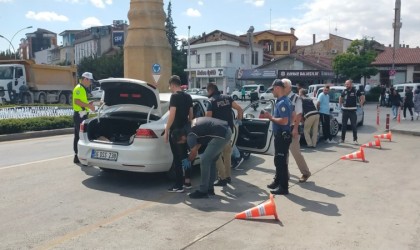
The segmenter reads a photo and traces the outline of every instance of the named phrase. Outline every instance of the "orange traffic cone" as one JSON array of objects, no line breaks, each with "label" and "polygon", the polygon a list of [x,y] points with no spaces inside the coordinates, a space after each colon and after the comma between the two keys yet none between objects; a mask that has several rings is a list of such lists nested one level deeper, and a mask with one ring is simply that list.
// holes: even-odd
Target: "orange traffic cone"
[{"label": "orange traffic cone", "polygon": [[375,141],[371,142],[361,145],[361,147],[377,147],[381,148],[381,143],[379,138],[378,137]]},{"label": "orange traffic cone", "polygon": [[390,142],[392,139],[392,134],[390,130],[387,134],[375,135],[374,134],[374,138],[384,139],[388,139]]},{"label": "orange traffic cone", "polygon": [[345,160],[348,159],[352,160],[355,159],[362,159],[362,161],[365,161],[364,151],[362,147],[360,147],[360,150],[350,154],[348,154],[340,158]]},{"label": "orange traffic cone", "polygon": [[235,219],[248,219],[246,218],[265,216],[274,215],[275,219],[275,220],[279,220],[278,217],[274,200],[274,195],[270,194],[270,199],[267,201],[257,206],[237,214],[236,213]]}]

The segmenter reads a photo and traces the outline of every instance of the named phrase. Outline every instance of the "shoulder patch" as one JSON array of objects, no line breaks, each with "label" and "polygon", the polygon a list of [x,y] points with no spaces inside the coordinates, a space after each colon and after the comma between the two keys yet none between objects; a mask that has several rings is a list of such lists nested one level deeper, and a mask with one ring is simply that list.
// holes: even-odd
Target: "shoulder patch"
[{"label": "shoulder patch", "polygon": [[77,96],[78,95],[80,94],[80,90],[78,88],[76,91]]},{"label": "shoulder patch", "polygon": [[283,112],[287,111],[286,110],[285,107],[282,107],[281,110]]}]

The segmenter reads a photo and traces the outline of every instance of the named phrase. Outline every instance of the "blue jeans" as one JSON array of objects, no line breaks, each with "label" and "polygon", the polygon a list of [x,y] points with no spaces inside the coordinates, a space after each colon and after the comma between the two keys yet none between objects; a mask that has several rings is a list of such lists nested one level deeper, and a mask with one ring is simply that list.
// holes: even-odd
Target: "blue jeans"
[{"label": "blue jeans", "polygon": [[230,143],[232,132],[228,128],[226,133],[225,138],[213,138],[208,144],[204,152],[200,155],[201,161],[200,165],[201,171],[201,175],[200,192],[204,193],[208,193],[208,190],[214,189],[213,185],[216,179],[216,163],[222,151],[227,143]]},{"label": "blue jeans", "polygon": [[392,108],[393,118],[396,118],[398,114],[398,112],[399,106],[392,105]]}]

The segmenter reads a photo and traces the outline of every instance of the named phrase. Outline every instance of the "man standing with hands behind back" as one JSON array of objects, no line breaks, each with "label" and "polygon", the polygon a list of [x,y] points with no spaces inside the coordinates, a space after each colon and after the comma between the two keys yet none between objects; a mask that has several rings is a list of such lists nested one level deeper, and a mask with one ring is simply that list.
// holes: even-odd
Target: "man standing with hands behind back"
[{"label": "man standing with hands behind back", "polygon": [[353,82],[352,80],[346,80],[345,85],[346,89],[342,92],[339,99],[339,103],[342,110],[342,126],[341,143],[345,143],[345,138],[347,127],[347,122],[350,118],[351,125],[353,132],[353,144],[358,145],[357,128],[357,116],[356,112],[357,108],[357,101],[359,98],[359,102],[362,108],[365,100],[363,91],[357,90],[352,86]]},{"label": "man standing with hands behind back", "polygon": [[259,116],[262,118],[266,118],[273,122],[274,143],[275,149],[274,162],[276,170],[273,182],[266,187],[273,189],[270,193],[274,194],[285,195],[289,194],[288,187],[288,161],[289,147],[292,140],[291,137],[291,130],[292,112],[290,100],[287,96],[287,92],[286,85],[288,84],[282,81],[289,81],[286,79],[275,79],[272,85],[272,91],[276,101],[273,117],[269,112],[265,112]]},{"label": "man standing with hands behind back", "polygon": [[77,155],[78,151],[77,144],[78,144],[80,128],[80,124],[86,119],[87,119],[89,110],[95,111],[95,107],[93,106],[92,102],[88,102],[88,96],[87,98],[88,89],[91,84],[93,77],[92,73],[88,72],[83,72],[82,77],[81,83],[79,83],[73,90],[73,97],[72,104],[74,112],[73,116],[74,126],[74,139],[73,146],[75,155],[74,158],[74,163],[80,163]]}]

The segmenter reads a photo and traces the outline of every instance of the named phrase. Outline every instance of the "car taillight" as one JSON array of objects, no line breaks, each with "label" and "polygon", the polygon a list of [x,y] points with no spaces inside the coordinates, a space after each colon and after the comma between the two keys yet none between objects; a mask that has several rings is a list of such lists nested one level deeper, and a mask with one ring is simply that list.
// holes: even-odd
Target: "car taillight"
[{"label": "car taillight", "polygon": [[137,129],[136,132],[136,138],[157,138],[157,137],[153,130],[147,129]]},{"label": "car taillight", "polygon": [[83,133],[86,129],[86,125],[84,121],[80,124],[80,132],[82,132]]}]

